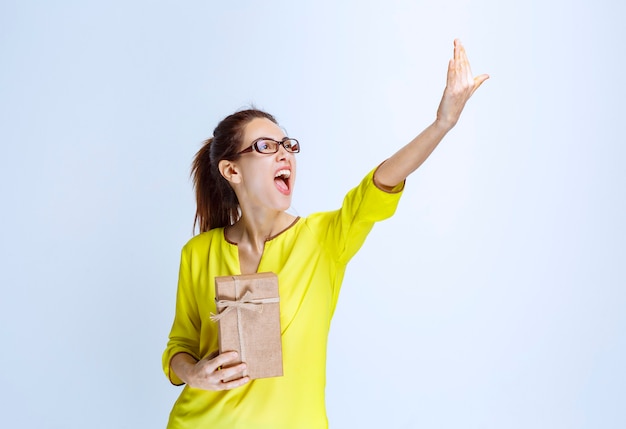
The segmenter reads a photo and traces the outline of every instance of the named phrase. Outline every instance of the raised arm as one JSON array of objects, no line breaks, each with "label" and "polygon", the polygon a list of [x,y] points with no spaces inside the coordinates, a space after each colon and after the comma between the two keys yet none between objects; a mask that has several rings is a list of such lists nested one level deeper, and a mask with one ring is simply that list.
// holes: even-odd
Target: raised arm
[{"label": "raised arm", "polygon": [[437,111],[436,120],[421,133],[387,160],[377,169],[375,179],[377,184],[390,189],[402,182],[424,162],[443,138],[456,124],[466,103],[476,90],[489,76],[484,74],[474,77],[464,48],[460,40],[456,39],[454,43],[454,55],[448,66],[446,87]]}]

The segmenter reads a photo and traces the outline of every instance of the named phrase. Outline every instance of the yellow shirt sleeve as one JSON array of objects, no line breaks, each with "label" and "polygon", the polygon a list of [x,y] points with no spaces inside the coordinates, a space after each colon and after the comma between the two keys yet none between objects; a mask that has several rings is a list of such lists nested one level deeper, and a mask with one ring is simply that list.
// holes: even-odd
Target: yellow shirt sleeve
[{"label": "yellow shirt sleeve", "polygon": [[182,249],[177,292],[175,317],[171,331],[167,348],[163,356],[163,367],[165,372],[172,384],[181,385],[185,383],[172,371],[170,364],[172,357],[180,352],[184,352],[189,354],[199,360],[199,343],[201,320],[198,310],[194,292],[192,288],[193,283],[191,280],[191,269],[189,263],[189,246],[187,245]]},{"label": "yellow shirt sleeve", "polygon": [[326,230],[321,244],[338,263],[347,264],[360,248],[375,223],[391,217],[395,212],[399,199],[404,188],[404,182],[395,187],[390,193],[377,186],[374,180],[375,168],[363,179],[359,185],[347,193],[340,209],[332,212],[322,213],[312,216],[317,222],[326,223],[326,227],[319,225]]}]

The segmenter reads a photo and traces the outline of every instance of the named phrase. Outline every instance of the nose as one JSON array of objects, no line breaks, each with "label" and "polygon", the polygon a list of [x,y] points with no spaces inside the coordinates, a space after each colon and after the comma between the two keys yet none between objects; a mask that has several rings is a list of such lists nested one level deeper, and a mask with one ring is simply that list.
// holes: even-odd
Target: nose
[{"label": "nose", "polygon": [[286,150],[284,146],[284,142],[280,142],[278,145],[278,150],[276,153],[276,155],[279,160],[286,159],[287,157],[290,153]]}]

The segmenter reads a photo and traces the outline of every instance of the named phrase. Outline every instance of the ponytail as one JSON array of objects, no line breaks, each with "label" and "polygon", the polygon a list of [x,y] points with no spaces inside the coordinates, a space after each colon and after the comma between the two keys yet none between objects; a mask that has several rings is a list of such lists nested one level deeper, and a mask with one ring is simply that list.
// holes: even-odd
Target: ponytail
[{"label": "ponytail", "polygon": [[230,225],[238,220],[238,201],[234,191],[220,173],[216,163],[212,163],[210,154],[213,137],[204,142],[202,147],[195,156],[192,166],[192,175],[194,184],[197,207],[194,222],[194,231],[198,225],[200,234],[214,228],[224,227]]},{"label": "ponytail", "polygon": [[236,195],[230,184],[221,174],[218,167],[220,160],[229,160],[233,161],[238,158],[245,125],[253,119],[258,118],[265,118],[277,123],[273,116],[260,110],[252,109],[234,113],[220,122],[214,131],[213,137],[206,140],[195,156],[192,165],[191,173],[195,190],[196,204],[196,211],[193,228],[195,232],[197,224],[200,233],[206,232],[212,229],[229,226],[235,223],[240,217],[239,203]]}]

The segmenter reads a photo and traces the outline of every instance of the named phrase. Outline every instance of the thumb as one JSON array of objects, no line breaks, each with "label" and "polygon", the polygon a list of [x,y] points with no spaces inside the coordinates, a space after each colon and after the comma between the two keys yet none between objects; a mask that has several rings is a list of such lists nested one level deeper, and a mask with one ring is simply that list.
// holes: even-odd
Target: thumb
[{"label": "thumb", "polygon": [[490,76],[487,74],[482,74],[474,78],[474,88],[472,92],[472,95]]}]

